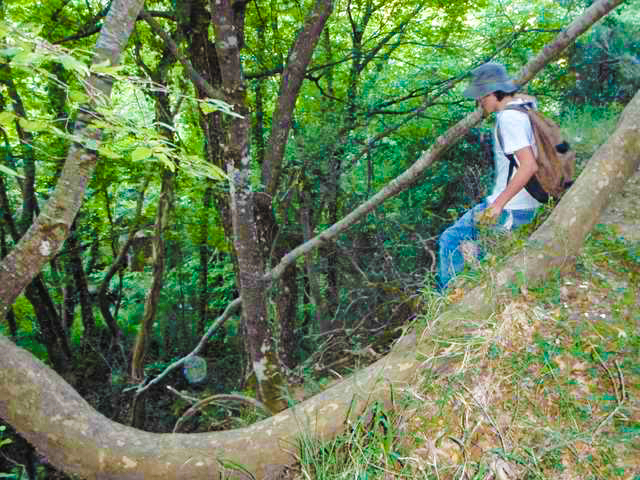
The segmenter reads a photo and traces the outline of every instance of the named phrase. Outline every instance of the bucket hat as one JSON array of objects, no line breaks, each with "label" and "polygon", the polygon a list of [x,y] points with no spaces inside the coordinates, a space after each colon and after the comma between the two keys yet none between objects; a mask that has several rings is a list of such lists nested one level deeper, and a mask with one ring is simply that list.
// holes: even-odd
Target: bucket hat
[{"label": "bucket hat", "polygon": [[505,67],[501,64],[493,62],[488,62],[478,67],[471,72],[472,76],[472,80],[469,86],[464,90],[463,95],[468,98],[478,99],[490,93],[497,91],[503,91],[509,93],[517,91],[517,87],[509,76]]}]

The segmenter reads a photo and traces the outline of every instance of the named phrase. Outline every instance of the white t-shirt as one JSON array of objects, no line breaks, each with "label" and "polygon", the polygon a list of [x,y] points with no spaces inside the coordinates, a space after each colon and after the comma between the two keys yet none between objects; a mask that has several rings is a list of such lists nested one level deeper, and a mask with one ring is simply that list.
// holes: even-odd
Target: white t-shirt
[{"label": "white t-shirt", "polygon": [[[533,131],[527,114],[514,110],[504,110],[497,113],[496,126],[493,133],[493,154],[495,167],[494,184],[492,192],[486,200],[490,206],[506,187],[509,168],[509,161],[505,154],[511,154],[527,146],[531,146],[536,157],[537,151]],[[509,210],[534,209],[541,204],[523,188],[503,207]],[[497,137],[497,127],[499,123],[504,148],[504,153]],[[523,103],[523,100],[514,100],[508,104]],[[512,176],[516,174],[514,169]]]}]

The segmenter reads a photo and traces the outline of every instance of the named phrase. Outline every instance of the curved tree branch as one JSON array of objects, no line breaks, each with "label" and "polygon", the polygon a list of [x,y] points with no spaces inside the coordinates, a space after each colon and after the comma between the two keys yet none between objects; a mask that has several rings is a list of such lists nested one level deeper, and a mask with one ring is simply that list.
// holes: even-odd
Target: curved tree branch
[{"label": "curved tree branch", "polygon": [[[208,479],[226,475],[238,479],[275,479],[282,466],[293,464],[296,460],[290,453],[306,435],[324,441],[341,431],[373,401],[378,400],[391,407],[392,390],[396,396],[414,380],[418,372],[428,370],[433,378],[455,373],[465,356],[450,356],[442,353],[447,346],[436,340],[439,326],[460,335],[473,335],[493,313],[498,292],[520,273],[528,280],[539,281],[554,267],[562,264],[576,255],[591,227],[605,208],[612,195],[621,189],[627,179],[640,165],[640,91],[626,108],[613,135],[595,154],[582,174],[557,206],[554,212],[533,236],[525,249],[506,261],[505,266],[496,276],[496,283],[483,285],[469,292],[460,303],[443,312],[420,338],[414,333],[402,337],[387,356],[322,393],[281,413],[248,427],[231,431],[197,434],[157,434],[140,431],[112,422],[99,414],[57,374],[4,337],[0,338],[0,417],[12,425],[55,466],[88,479]],[[469,312],[473,312],[474,322],[469,322]],[[423,352],[430,352],[425,360]]]}]

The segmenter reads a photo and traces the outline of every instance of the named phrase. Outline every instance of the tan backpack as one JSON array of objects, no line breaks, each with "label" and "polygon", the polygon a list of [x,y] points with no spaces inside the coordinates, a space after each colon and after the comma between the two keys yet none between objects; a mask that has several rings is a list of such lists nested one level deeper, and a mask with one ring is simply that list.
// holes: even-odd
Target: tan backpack
[{"label": "tan backpack", "polygon": [[[563,194],[573,183],[573,177],[575,173],[575,163],[576,155],[563,135],[559,126],[552,120],[538,112],[535,108],[535,100],[529,97],[525,103],[508,105],[504,110],[516,110],[527,114],[531,122],[538,153],[536,160],[538,167],[536,174],[532,177],[525,187],[528,192],[537,200],[542,203],[547,203],[551,198],[559,199]],[[510,163],[507,181],[508,183],[517,164],[514,154],[506,155]],[[498,126],[498,137],[501,147],[503,143],[501,134]]]}]

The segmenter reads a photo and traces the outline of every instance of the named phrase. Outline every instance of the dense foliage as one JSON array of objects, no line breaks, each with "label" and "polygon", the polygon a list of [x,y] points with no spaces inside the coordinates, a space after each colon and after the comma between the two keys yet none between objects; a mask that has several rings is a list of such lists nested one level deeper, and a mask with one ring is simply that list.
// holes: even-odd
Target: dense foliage
[{"label": "dense foliage", "polygon": [[[74,121],[88,98],[84,87],[90,71],[113,75],[117,80],[111,102],[99,105],[99,124],[104,131],[99,164],[66,245],[0,322],[0,331],[51,364],[105,415],[152,431],[170,431],[188,403],[188,396],[170,396],[165,389],[152,388],[146,415],[131,407],[135,385],[144,380],[131,370],[132,354],[148,319],[149,337],[144,345],[144,378],[154,377],[173,361],[188,353],[239,292],[221,137],[238,111],[191,81],[186,62],[210,83],[214,92],[221,86],[206,2],[147,2],[148,23],[139,19],[122,67],[98,66],[90,70],[91,49],[108,8],[107,1],[80,2],[51,1],[39,6],[11,1],[1,3],[0,118],[3,157],[0,166],[0,240],[3,257],[15,246],[54,189],[70,144],[74,142]],[[578,3],[540,1],[509,5],[490,0],[420,1],[337,0],[307,67],[284,142],[279,176],[270,152],[276,148],[274,118],[283,89],[282,77],[292,45],[313,8],[312,1],[278,2],[272,0],[246,3],[242,57],[251,127],[251,188],[266,198],[263,253],[268,268],[290,250],[335,223],[412,164],[436,137],[475,107],[459,94],[469,69],[491,59],[502,61],[514,72],[584,8]],[[344,357],[382,352],[416,311],[420,290],[431,287],[436,236],[458,213],[484,195],[492,177],[490,136],[487,127],[478,127],[445,155],[412,189],[394,198],[331,244],[297,262],[269,293],[269,317],[291,383],[306,375],[321,383],[343,365]],[[527,87],[548,113],[564,119],[582,156],[591,154],[596,132],[585,133],[585,122],[611,118],[640,86],[639,31],[630,5],[620,15],[609,17]],[[246,325],[235,315],[216,330],[201,353],[209,365],[206,381],[193,385],[176,369],[165,382],[199,397],[233,391],[254,392],[255,384],[246,349]],[[194,430],[230,427],[227,417],[243,408],[215,405],[190,426]],[[23,465],[34,465],[32,453],[22,444],[14,453]],[[175,45],[181,58],[174,57],[169,44]]]}]

